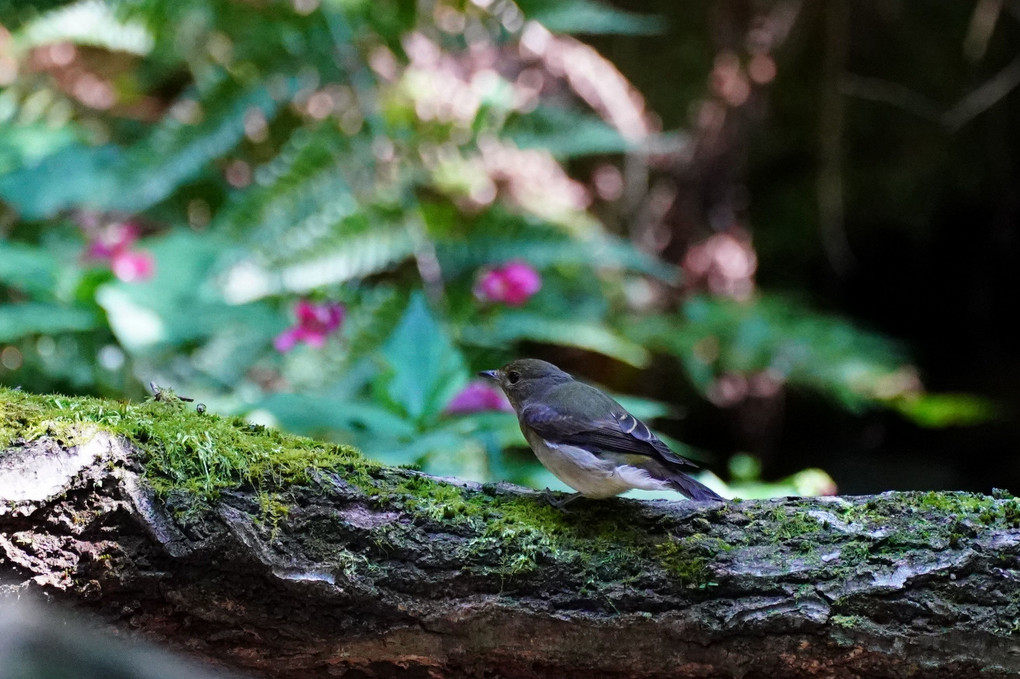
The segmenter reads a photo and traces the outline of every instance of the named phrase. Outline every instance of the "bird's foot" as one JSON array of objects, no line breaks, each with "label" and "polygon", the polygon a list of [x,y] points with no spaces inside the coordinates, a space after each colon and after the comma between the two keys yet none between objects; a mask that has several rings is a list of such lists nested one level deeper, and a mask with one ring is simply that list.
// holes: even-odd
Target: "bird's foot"
[{"label": "bird's foot", "polygon": [[561,494],[546,488],[543,494],[544,498],[549,502],[549,504],[566,513],[571,512],[566,506],[579,498],[583,497],[581,493],[575,493],[565,498],[557,497]]}]

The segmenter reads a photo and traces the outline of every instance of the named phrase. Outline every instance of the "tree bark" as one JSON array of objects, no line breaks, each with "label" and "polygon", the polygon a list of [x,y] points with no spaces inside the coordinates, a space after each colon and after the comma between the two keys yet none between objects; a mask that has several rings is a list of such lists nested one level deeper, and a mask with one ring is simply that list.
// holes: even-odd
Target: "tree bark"
[{"label": "tree bark", "polygon": [[100,431],[73,447],[45,437],[0,452],[0,588],[9,595],[31,592],[93,614],[117,631],[134,632],[211,662],[268,677],[907,677],[1005,677],[1020,673],[1020,501],[960,493],[887,493],[880,496],[710,503],[579,500],[563,513],[539,493],[511,486],[437,480],[409,470],[382,468],[355,480],[353,468],[313,474],[311,482],[289,488],[268,511],[265,494],[240,487],[203,506],[179,491],[159,498],[144,477],[144,461],[131,441]]}]

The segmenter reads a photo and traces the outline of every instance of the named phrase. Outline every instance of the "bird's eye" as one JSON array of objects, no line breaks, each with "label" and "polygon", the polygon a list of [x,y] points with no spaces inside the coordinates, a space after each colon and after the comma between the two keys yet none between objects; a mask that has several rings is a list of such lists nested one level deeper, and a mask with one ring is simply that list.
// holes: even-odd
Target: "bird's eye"
[{"label": "bird's eye", "polygon": [[511,371],[507,374],[507,378],[510,384],[515,384],[519,382],[520,378],[520,373],[516,371]]}]

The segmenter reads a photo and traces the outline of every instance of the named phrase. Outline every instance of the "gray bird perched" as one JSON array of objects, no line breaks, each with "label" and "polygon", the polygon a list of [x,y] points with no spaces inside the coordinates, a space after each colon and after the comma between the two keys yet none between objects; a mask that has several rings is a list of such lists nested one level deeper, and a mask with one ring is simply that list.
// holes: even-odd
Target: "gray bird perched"
[{"label": "gray bird perched", "polygon": [[612,497],[633,488],[649,490],[675,490],[696,501],[723,501],[722,497],[685,473],[698,468],[694,463],[675,453],[653,434],[646,425],[628,412],[616,401],[595,387],[576,381],[568,374],[550,363],[535,359],[518,359],[497,370],[484,371],[478,374],[496,382],[504,391],[517,414],[522,432],[540,462],[558,478],[585,497],[597,499]]}]

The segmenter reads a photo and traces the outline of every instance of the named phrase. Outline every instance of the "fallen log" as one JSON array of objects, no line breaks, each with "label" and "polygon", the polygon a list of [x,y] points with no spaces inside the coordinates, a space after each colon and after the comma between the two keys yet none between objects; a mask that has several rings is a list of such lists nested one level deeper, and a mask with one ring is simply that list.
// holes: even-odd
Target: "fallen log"
[{"label": "fallen log", "polygon": [[291,437],[237,420],[199,413],[172,398],[137,405],[0,392],[0,595],[33,594],[91,614],[111,629],[166,644],[202,660],[265,677],[457,677],[1007,677],[1020,672],[1020,500],[1000,491],[994,496],[944,492],[704,503],[625,500],[577,501],[568,513],[551,506],[543,494],[504,484],[480,485],[377,465],[342,447]]}]

